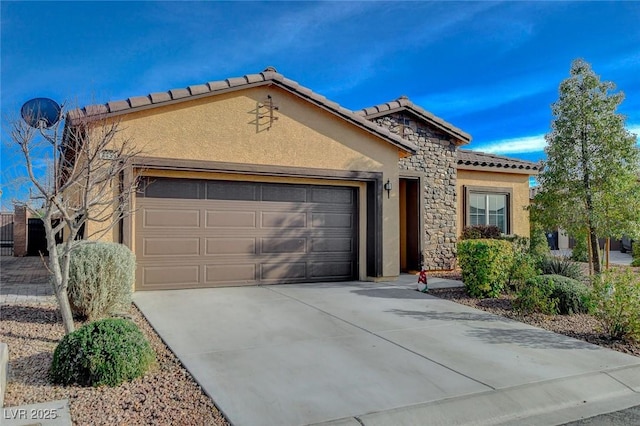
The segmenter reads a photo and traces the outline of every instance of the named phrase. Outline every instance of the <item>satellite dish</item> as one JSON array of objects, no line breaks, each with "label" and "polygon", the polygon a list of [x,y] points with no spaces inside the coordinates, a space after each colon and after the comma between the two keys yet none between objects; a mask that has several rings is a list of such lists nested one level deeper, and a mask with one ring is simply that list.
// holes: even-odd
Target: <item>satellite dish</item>
[{"label": "satellite dish", "polygon": [[61,113],[61,108],[54,100],[47,98],[35,98],[26,102],[21,109],[21,115],[24,121],[30,126],[36,128],[49,128],[59,121]]}]

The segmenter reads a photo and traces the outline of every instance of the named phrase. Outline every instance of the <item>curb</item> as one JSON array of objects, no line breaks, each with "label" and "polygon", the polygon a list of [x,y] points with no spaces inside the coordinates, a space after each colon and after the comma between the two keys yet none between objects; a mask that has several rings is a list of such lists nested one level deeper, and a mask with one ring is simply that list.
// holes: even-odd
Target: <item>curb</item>
[{"label": "curb", "polygon": [[6,387],[7,382],[8,366],[9,353],[8,352],[8,346],[6,343],[0,342],[0,407],[2,407],[4,403],[4,398]]}]

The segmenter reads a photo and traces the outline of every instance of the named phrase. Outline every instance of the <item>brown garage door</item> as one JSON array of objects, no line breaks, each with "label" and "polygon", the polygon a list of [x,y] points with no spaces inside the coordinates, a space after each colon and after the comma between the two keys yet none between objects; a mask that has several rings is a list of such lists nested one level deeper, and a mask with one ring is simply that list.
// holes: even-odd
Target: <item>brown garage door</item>
[{"label": "brown garage door", "polygon": [[181,179],[154,178],[142,183],[138,196],[135,229],[138,266],[136,290],[146,290],[324,281],[337,281],[354,279],[357,269],[357,188],[346,187]]}]

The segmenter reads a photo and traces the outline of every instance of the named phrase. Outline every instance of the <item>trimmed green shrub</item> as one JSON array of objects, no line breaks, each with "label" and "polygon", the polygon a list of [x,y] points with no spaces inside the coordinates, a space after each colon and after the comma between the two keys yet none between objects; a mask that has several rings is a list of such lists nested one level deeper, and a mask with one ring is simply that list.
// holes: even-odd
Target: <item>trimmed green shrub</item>
[{"label": "trimmed green shrub", "polygon": [[579,281],[560,275],[541,275],[527,280],[525,284],[518,293],[515,303],[516,309],[526,312],[540,312],[546,314],[564,314],[583,313],[588,311],[590,306],[590,295],[589,288]]},{"label": "trimmed green shrub", "polygon": [[603,327],[603,331],[613,339],[624,339],[636,342],[640,341],[640,277],[629,268],[614,268],[601,274],[594,279],[593,286],[594,315],[598,318]]},{"label": "trimmed green shrub", "polygon": [[639,260],[640,258],[640,241],[635,241],[633,245],[632,243],[632,258],[635,260]]},{"label": "trimmed green shrub", "polygon": [[126,381],[142,376],[155,361],[155,355],[150,345],[136,325],[130,320],[110,318],[97,321],[84,325],[77,330],[63,337],[54,352],[50,373],[50,378],[54,383],[63,385],[76,384],[87,386],[94,386],[107,385],[112,387],[117,386]]},{"label": "trimmed green shrub", "polygon": [[530,254],[530,241],[528,238],[515,235],[502,238],[512,244],[513,254],[513,260],[510,268],[507,282],[510,289],[514,289],[521,286],[530,278],[538,275],[538,271],[536,267],[536,263],[534,259]]},{"label": "trimmed green shrub", "polygon": [[471,239],[460,241],[457,246],[458,261],[461,268],[463,281],[468,294],[473,297],[495,297],[500,294],[508,280],[513,258],[513,249],[511,244],[507,241],[488,239]]},{"label": "trimmed green shrub", "polygon": [[130,310],[132,290],[134,284],[136,263],[134,254],[124,245],[116,243],[81,241],[73,249],[71,254],[68,293],[73,312],[77,315],[93,320],[127,312]]},{"label": "trimmed green shrub", "polygon": [[529,279],[520,289],[514,302],[514,306],[516,310],[527,313],[532,312],[539,312],[545,314],[552,315],[558,313],[558,300],[553,297],[554,285],[553,280],[546,279],[540,276]]},{"label": "trimmed green shrub", "polygon": [[640,258],[634,258],[632,261],[631,266],[635,267],[639,267],[640,265]]},{"label": "trimmed green shrub", "polygon": [[542,275],[559,275],[577,280],[581,280],[584,279],[584,275],[579,264],[576,263],[569,258],[563,257],[554,257],[550,256],[543,259],[540,263],[540,267]]},{"label": "trimmed green shrub", "polygon": [[472,226],[468,226],[463,229],[461,236],[461,240],[476,239],[499,239],[501,236],[501,231],[497,226],[493,225],[474,225]]}]

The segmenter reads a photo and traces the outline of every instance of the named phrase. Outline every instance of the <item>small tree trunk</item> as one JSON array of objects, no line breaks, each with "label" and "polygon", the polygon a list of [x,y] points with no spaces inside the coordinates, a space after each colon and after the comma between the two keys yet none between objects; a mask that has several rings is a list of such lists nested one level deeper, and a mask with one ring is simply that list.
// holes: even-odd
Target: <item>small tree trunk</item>
[{"label": "small tree trunk", "polygon": [[66,288],[65,289],[61,289],[57,296],[60,307],[60,310],[65,331],[65,335],[71,333],[75,330],[75,324],[73,319],[71,307],[69,301],[68,294]]},{"label": "small tree trunk", "polygon": [[608,237],[606,238],[605,249],[605,270],[609,270],[610,266],[610,238]]},{"label": "small tree trunk", "polygon": [[589,276],[593,275],[594,268],[593,263],[593,253],[591,241],[591,233],[587,233],[587,246],[588,256]]},{"label": "small tree trunk", "polygon": [[598,274],[601,272],[601,263],[599,245],[598,238],[596,234],[593,230],[590,230],[590,242],[592,254],[592,258],[594,270],[595,273]]}]

